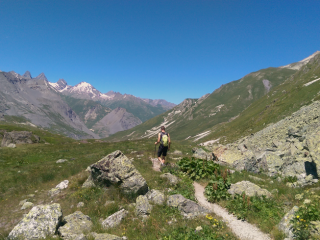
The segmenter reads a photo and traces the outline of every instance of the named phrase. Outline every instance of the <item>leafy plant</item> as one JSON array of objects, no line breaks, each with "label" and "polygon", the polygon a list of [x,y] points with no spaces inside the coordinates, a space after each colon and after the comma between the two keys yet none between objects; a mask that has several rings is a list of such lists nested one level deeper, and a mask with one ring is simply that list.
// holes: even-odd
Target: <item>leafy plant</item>
[{"label": "leafy plant", "polygon": [[298,180],[296,176],[286,176],[284,179],[284,183],[291,182],[289,183],[293,183],[297,181]]},{"label": "leafy plant", "polygon": [[207,178],[212,176],[216,170],[220,172],[220,165],[217,164],[211,161],[196,159],[192,157],[191,160],[186,157],[177,162],[177,164],[183,172],[187,173],[192,180],[198,180],[203,178]]},{"label": "leafy plant", "polygon": [[313,221],[319,221],[320,219],[320,203],[319,196],[313,195],[309,197],[313,200],[307,199],[306,199],[303,205],[299,207],[299,210],[295,213],[295,217],[290,221],[293,225],[293,231],[295,238],[301,240],[305,239],[309,239],[311,236],[311,229]]},{"label": "leafy plant", "polygon": [[213,179],[209,181],[209,182],[205,189],[205,193],[207,197],[208,201],[213,202],[218,201],[222,199],[228,199],[229,195],[227,192],[231,185],[229,177],[230,173],[226,170],[221,173],[220,171],[216,170],[215,171],[213,177]]}]

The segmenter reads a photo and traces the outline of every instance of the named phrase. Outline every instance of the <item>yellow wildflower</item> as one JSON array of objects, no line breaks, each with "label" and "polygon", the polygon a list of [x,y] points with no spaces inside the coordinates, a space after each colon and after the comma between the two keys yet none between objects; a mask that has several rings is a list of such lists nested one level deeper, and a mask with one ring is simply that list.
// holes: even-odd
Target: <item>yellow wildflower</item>
[{"label": "yellow wildflower", "polygon": [[300,216],[297,216],[298,219]]}]

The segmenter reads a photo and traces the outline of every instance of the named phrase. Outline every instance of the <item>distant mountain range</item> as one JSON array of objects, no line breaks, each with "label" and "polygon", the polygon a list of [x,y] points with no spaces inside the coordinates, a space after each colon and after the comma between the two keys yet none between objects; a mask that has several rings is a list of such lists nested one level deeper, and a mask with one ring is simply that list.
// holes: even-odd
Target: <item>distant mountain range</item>
[{"label": "distant mountain range", "polygon": [[[223,85],[210,94],[207,94],[198,99],[187,99],[170,110],[155,117],[129,130],[116,133],[108,138],[110,140],[120,140],[146,138],[155,137],[158,132],[161,125],[165,125],[172,138],[179,140],[190,140],[196,142],[215,139],[236,139],[244,134],[249,134],[261,129],[264,125],[280,119],[291,114],[295,111],[302,105],[310,103],[310,101],[319,98],[320,86],[320,52],[318,51],[310,56],[298,62],[280,67],[272,67],[253,72],[238,80]],[[312,82],[312,87],[307,87],[303,84],[308,84]]]},{"label": "distant mountain range", "polygon": [[128,94],[121,94],[113,91],[103,94],[88,83],[82,82],[74,86],[68,85],[66,81],[61,79],[56,83],[50,83],[43,72],[34,79],[29,71],[22,75],[12,71],[10,72],[0,72],[0,119],[32,124],[78,139],[85,138],[95,138],[106,137],[113,133],[131,128],[171,108],[176,105],[163,100],[142,99]]}]

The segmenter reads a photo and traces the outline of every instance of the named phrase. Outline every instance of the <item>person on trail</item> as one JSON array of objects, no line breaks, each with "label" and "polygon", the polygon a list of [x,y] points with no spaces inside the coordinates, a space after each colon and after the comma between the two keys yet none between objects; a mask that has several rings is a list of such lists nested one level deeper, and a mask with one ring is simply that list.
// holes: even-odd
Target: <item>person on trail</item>
[{"label": "person on trail", "polygon": [[[167,151],[170,150],[170,144],[171,142],[169,133],[166,133],[165,131],[165,127],[163,126],[161,126],[161,131],[159,132],[157,142],[155,142],[155,146],[156,145],[159,143],[160,143],[159,150],[158,148],[158,153],[157,155],[159,160],[162,165],[164,165],[165,161],[165,158],[167,154]],[[162,154],[162,158],[161,160],[161,156]]]}]

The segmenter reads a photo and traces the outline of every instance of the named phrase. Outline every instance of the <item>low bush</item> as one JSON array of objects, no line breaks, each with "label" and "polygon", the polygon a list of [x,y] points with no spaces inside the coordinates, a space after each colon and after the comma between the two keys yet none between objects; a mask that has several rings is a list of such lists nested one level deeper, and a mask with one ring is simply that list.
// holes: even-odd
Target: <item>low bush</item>
[{"label": "low bush", "polygon": [[207,197],[208,201],[213,202],[219,201],[222,199],[228,199],[229,195],[227,191],[230,187],[231,186],[230,179],[230,174],[228,170],[224,170],[222,173],[216,169],[212,178],[209,182],[205,189],[205,194]]}]

